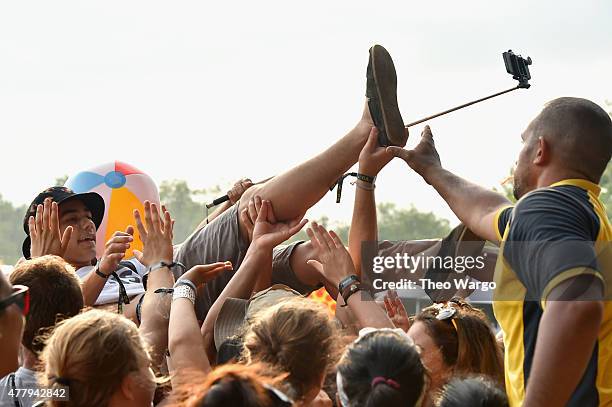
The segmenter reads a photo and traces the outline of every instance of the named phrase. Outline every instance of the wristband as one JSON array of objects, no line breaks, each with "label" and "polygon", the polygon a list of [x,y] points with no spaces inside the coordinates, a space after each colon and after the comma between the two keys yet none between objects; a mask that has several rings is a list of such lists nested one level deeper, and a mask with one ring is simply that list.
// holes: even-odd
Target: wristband
[{"label": "wristband", "polygon": [[183,285],[187,286],[191,288],[195,291],[197,291],[196,285],[191,281],[187,279],[178,279],[174,285],[174,288]]},{"label": "wristband", "polygon": [[96,265],[94,269],[95,274],[104,279],[109,279],[107,278],[111,275],[107,275],[101,272],[99,269],[98,265]]},{"label": "wristband", "polygon": [[346,287],[348,287],[351,283],[356,282],[360,282],[359,278],[355,275],[349,275],[340,281],[338,288],[339,293],[342,293]]},{"label": "wristband", "polygon": [[158,269],[166,267],[171,271],[173,267],[177,267],[181,268],[182,273],[183,272],[187,269],[186,268],[182,263],[178,262],[173,262],[169,263],[162,261],[161,261],[150,266],[148,272],[149,273]]},{"label": "wristband", "polygon": [[343,291],[341,295],[343,299],[344,303],[341,307],[345,307],[348,305],[348,301],[351,296],[355,293],[359,291],[364,291],[365,287],[361,284],[359,282],[355,282],[352,284]]},{"label": "wristband", "polygon": [[181,285],[179,286],[174,288],[174,290],[172,296],[172,301],[173,301],[179,298],[184,298],[189,299],[195,306],[195,292],[190,286],[186,285]]},{"label": "wristband", "polygon": [[354,172],[350,172],[343,175],[330,187],[330,191],[334,189],[337,185],[337,196],[336,203],[340,203],[341,196],[342,190],[343,182],[346,177],[351,176],[356,177],[358,180],[366,182],[373,185],[376,179],[376,176],[373,177],[368,175]]}]

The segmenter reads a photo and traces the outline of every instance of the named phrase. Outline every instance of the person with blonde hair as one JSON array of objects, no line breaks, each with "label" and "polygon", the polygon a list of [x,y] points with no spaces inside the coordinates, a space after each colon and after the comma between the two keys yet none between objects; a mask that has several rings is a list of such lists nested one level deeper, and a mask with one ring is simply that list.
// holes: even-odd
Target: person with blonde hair
[{"label": "person with blonde hair", "polygon": [[46,401],[46,406],[107,406],[111,407],[130,406],[151,406],[156,386],[148,352],[135,324],[121,315],[101,310],[92,310],[60,322],[49,339],[41,357],[44,369],[39,381],[41,386],[56,389],[69,389],[69,398],[68,402],[53,400]]}]

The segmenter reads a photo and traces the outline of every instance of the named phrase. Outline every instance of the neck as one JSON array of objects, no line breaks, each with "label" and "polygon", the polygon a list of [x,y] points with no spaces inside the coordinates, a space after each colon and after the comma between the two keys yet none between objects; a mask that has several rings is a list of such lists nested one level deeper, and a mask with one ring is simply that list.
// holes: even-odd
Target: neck
[{"label": "neck", "polygon": [[536,188],[542,188],[547,187],[555,183],[568,179],[583,179],[592,182],[586,175],[573,171],[559,171],[552,169],[554,170],[546,171],[542,172],[539,177],[537,183]]},{"label": "neck", "polygon": [[22,345],[22,366],[30,370],[37,370],[39,367],[39,360],[34,353],[29,350]]}]

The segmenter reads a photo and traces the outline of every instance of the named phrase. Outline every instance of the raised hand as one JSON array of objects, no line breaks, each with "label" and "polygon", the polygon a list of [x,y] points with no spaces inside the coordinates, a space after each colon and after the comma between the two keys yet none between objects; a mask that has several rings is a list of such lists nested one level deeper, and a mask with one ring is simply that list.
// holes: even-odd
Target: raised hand
[{"label": "raised hand", "polygon": [[391,320],[396,328],[400,328],[407,332],[410,327],[410,320],[405,308],[403,304],[397,294],[396,290],[388,290],[384,297],[384,305],[388,316]]},{"label": "raised hand", "polygon": [[391,153],[394,156],[403,159],[410,167],[424,178],[427,179],[428,172],[432,169],[441,167],[441,163],[439,155],[436,149],[431,130],[429,126],[426,125],[421,135],[421,140],[417,146],[412,150],[407,150],[394,146],[387,147],[387,151]]},{"label": "raised hand", "polygon": [[242,178],[234,184],[232,188],[227,193],[230,203],[234,204],[238,201],[246,190],[252,186],[253,186],[253,182],[248,178]]},{"label": "raised hand", "polygon": [[171,263],[173,258],[173,248],[172,244],[173,234],[173,226],[174,222],[171,218],[170,213],[162,206],[163,212],[161,215],[157,204],[145,200],[144,211],[144,223],[143,225],[142,217],[138,210],[133,211],[137,228],[144,246],[142,253],[134,249],[134,254],[138,261],[144,265],[149,266],[162,261],[167,263]]},{"label": "raised hand", "polygon": [[340,239],[335,232],[326,230],[323,226],[319,225],[315,222],[311,222],[311,227],[307,228],[307,233],[310,238],[318,260],[308,260],[308,264],[316,268],[329,283],[334,287],[338,287],[341,280],[350,275],[356,274],[353,262],[348,251],[345,247]]},{"label": "raised hand", "polygon": [[130,244],[133,240],[134,230],[133,226],[128,226],[125,232],[116,231],[108,241],[105,246],[105,251],[100,260],[98,270],[104,274],[109,275],[117,270],[118,265],[125,256],[126,251],[130,248]]},{"label": "raised hand", "polygon": [[380,147],[378,144],[378,131],[376,127],[372,127],[367,141],[359,155],[359,172],[366,175],[372,176],[376,176],[385,165],[393,159],[393,154],[385,149],[385,147]]},{"label": "raised hand", "polygon": [[253,213],[257,214],[252,233],[252,243],[265,248],[271,249],[285,241],[298,232],[308,221],[301,216],[287,222],[278,222],[275,217],[270,200],[261,200],[260,196],[255,196],[249,203],[248,212],[250,213],[249,217],[253,217]]},{"label": "raised hand", "polygon": [[43,204],[37,206],[36,215],[32,216],[28,219],[28,225],[31,242],[31,249],[30,247],[31,258],[34,258],[46,255],[55,255],[63,257],[66,251],[73,232],[73,226],[67,226],[63,233],[60,232],[58,210],[58,206],[56,202],[52,202],[50,198],[46,198]]},{"label": "raised hand", "polygon": [[231,262],[227,261],[225,262],[218,262],[210,264],[202,265],[195,266],[182,275],[180,279],[188,280],[194,283],[197,287],[212,280],[224,271],[228,271],[233,269]]}]

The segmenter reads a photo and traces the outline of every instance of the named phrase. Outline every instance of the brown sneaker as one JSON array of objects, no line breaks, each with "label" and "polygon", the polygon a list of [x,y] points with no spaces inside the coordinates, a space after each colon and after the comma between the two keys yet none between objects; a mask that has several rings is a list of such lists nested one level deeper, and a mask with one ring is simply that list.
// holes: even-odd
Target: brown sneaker
[{"label": "brown sneaker", "polygon": [[392,59],[390,55],[385,48],[380,45],[375,45],[369,49],[369,60],[366,77],[367,77],[366,94],[369,110],[375,125],[379,131],[379,145],[384,146],[393,145],[402,147],[406,145],[408,134],[405,128],[399,109],[397,101],[397,80],[396,73]]}]

